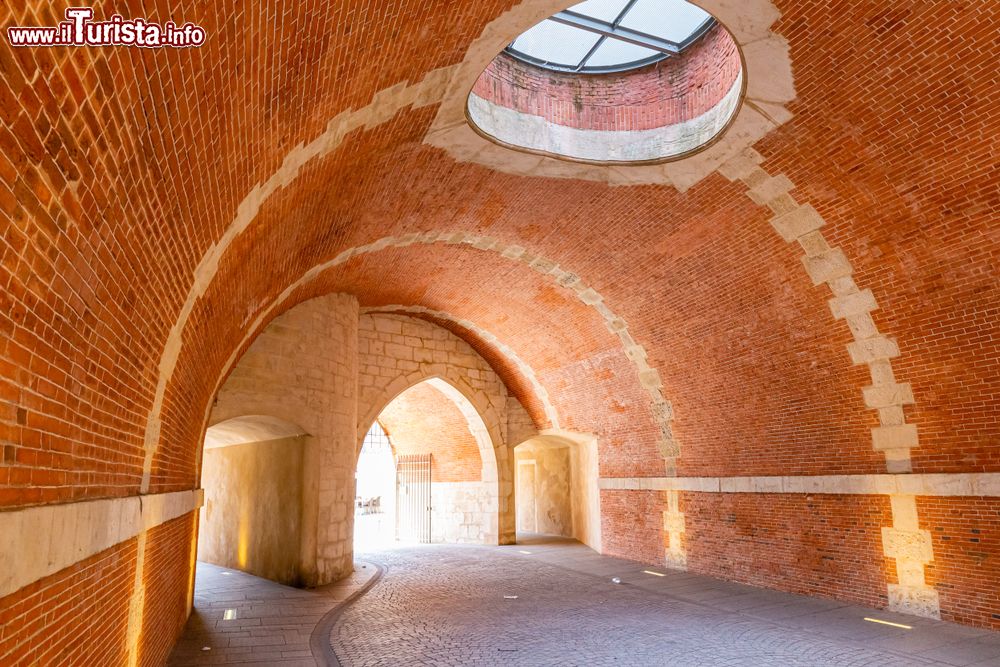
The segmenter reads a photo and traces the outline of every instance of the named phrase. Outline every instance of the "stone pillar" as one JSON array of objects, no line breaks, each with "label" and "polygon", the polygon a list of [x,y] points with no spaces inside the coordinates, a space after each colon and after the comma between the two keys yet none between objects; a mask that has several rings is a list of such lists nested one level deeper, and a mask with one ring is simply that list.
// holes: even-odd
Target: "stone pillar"
[{"label": "stone pillar", "polygon": [[353,505],[355,483],[358,377],[358,302],[352,295],[334,294],[305,301],[273,320],[253,343],[221,389],[210,420],[213,424],[244,415],[265,415],[292,422],[306,434],[303,460],[302,535],[298,547],[301,582],[311,586],[329,583],[349,574],[353,566]]},{"label": "stone pillar", "polygon": [[323,328],[328,342],[327,365],[322,371],[328,379],[329,399],[321,417],[324,427],[323,437],[317,439],[319,464],[310,472],[318,475],[316,543],[317,584],[332,582],[353,572],[353,528],[357,454],[356,446],[358,391],[358,326],[359,310],[357,301],[352,295],[338,294],[325,297]]}]

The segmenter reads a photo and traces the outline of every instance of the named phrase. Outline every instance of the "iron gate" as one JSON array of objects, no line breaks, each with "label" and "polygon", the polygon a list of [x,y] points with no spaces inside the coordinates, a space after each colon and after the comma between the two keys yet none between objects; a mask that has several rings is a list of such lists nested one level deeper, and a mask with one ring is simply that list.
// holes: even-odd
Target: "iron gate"
[{"label": "iron gate", "polygon": [[416,455],[402,455],[398,457],[396,468],[396,539],[402,541],[431,543],[431,454],[418,454]]}]

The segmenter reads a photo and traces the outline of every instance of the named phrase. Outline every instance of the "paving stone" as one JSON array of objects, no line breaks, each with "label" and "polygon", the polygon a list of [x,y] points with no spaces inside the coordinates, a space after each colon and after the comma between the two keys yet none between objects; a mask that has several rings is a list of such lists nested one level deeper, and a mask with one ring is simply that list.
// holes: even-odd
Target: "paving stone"
[{"label": "paving stone", "polygon": [[[1000,665],[1000,633],[733,583],[599,555],[572,540],[534,538],[510,547],[423,545],[385,550],[365,555],[386,567],[382,580],[342,612],[331,633],[331,644],[344,667],[393,666],[644,666],[651,665],[690,666],[892,667]],[[199,562],[196,583],[195,611],[168,664],[175,666],[254,664],[299,667],[317,664],[309,647],[310,634],[324,615],[366,582],[375,569],[367,566],[343,582],[319,589],[297,589]],[[866,616],[914,626],[912,631],[866,622]],[[223,620],[226,609],[235,609],[236,619]],[[612,584],[611,576],[621,577],[622,584]],[[238,621],[258,621],[253,625],[238,625]]]},{"label": "paving stone", "polygon": [[[517,665],[532,666],[606,665],[861,666],[906,666],[954,664],[917,653],[930,647],[925,641],[907,644],[908,631],[863,621],[865,615],[897,619],[888,612],[733,584],[682,572],[663,571],[623,560],[602,557],[573,542],[550,545],[505,547],[437,546],[390,550],[368,556],[386,567],[384,578],[343,613],[330,636],[332,645],[344,667],[395,665]],[[952,624],[921,620],[921,636],[941,632],[950,643]],[[867,641],[890,636],[899,640],[890,647],[872,648]],[[990,650],[976,646],[961,657],[981,659]],[[977,632],[977,641],[985,642],[993,633]],[[612,575],[621,576],[622,585],[611,584]],[[643,572],[650,569],[666,575],[659,577]]]}]

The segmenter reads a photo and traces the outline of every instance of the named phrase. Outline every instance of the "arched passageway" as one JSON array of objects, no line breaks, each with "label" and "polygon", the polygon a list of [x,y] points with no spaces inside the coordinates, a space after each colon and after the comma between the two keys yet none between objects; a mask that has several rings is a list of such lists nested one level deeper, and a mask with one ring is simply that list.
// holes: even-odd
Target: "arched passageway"
[{"label": "arched passageway", "polygon": [[[365,431],[393,397],[419,382],[438,377],[466,397],[482,420],[496,462],[496,543],[516,540],[516,445],[540,434],[591,434],[584,521],[571,509],[573,532],[605,554],[765,588],[1000,631],[1000,316],[997,143],[1000,78],[995,61],[1000,5],[996,2],[727,0],[602,0],[575,7],[562,0],[479,1],[305,0],[279,3],[128,1],[123,21],[199,26],[208,39],[191,48],[18,44],[18,36],[56,36],[67,2],[0,2],[0,564],[0,664],[161,664],[188,614],[203,492],[220,456],[247,444],[205,449],[205,428],[252,415],[278,419],[301,428],[301,512],[295,576],[313,586],[352,576],[355,460]],[[98,3],[94,20],[111,20],[109,3]],[[204,524],[223,506],[211,497]]]},{"label": "arched passageway", "polygon": [[[498,544],[499,517],[499,477],[497,473],[496,449],[482,418],[463,393],[439,377],[419,382],[398,394],[384,407],[366,434],[359,458],[359,489],[363,481],[380,489],[383,495],[391,488],[392,498],[377,498],[379,506],[393,506],[392,524],[383,524],[380,543],[388,536],[405,541]],[[367,447],[374,453],[379,440],[384,439],[396,463],[392,470],[395,479],[390,487],[377,478],[362,479],[360,473]],[[376,523],[370,519],[364,519],[374,498],[360,496],[360,517],[356,517],[355,534],[359,535],[359,520]],[[382,465],[375,474],[386,475],[390,470]]]}]

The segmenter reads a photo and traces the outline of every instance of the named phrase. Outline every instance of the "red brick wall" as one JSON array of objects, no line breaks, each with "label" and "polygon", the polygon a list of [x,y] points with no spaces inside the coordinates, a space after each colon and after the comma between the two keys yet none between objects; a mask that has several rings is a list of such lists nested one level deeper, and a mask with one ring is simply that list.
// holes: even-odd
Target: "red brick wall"
[{"label": "red brick wall", "polygon": [[88,667],[92,665],[119,665],[127,663],[128,651],[126,638],[130,597],[134,586],[137,542],[133,539],[91,557],[59,572],[36,582],[0,600],[0,663],[6,667],[37,665],[58,665]]},{"label": "red brick wall", "polygon": [[196,529],[197,513],[193,512],[151,529],[147,536],[143,583],[145,591],[145,599],[139,649],[139,665],[163,665],[184,628],[189,594],[191,552],[194,547],[193,535]]},{"label": "red brick wall", "polygon": [[680,509],[686,516],[685,537],[689,570],[739,582],[802,594],[844,600],[877,607],[885,607],[887,576],[896,576],[891,562],[882,555],[881,528],[892,524],[891,511],[887,497],[781,494],[712,494],[683,492]]},{"label": "red brick wall", "polygon": [[378,420],[390,438],[396,456],[431,453],[432,457],[432,481],[437,482],[481,481],[482,461],[478,445],[463,414],[451,399],[429,384],[421,383],[401,393],[380,414]]},{"label": "red brick wall", "polygon": [[663,532],[663,511],[666,505],[659,491],[648,491],[600,490],[600,502],[602,553],[632,560],[658,565],[662,565],[664,559]]},{"label": "red brick wall", "polygon": [[921,528],[931,532],[935,560],[927,566],[925,572],[927,583],[935,587],[940,596],[942,619],[1000,630],[1000,555],[1000,498],[938,498],[918,497],[917,504]]},{"label": "red brick wall", "polygon": [[[872,314],[879,329],[898,338],[902,354],[892,365],[899,379],[912,383],[917,405],[906,408],[907,422],[918,426],[921,447],[912,451],[914,472],[1000,471],[1000,423],[987,407],[1000,402],[1000,320],[998,316],[1000,244],[996,231],[997,192],[1000,182],[993,151],[997,122],[992,112],[1000,98],[995,73],[979,72],[979,62],[988,62],[1000,21],[1000,7],[919,1],[891,7],[872,1],[844,5],[783,0],[777,3],[783,14],[774,29],[789,40],[799,99],[792,104],[793,120],[758,144],[768,170],[785,172],[797,186],[795,196],[814,205],[828,221],[824,231],[832,245],[840,245],[853,263],[857,284],[871,288],[881,307]],[[865,44],[863,51],[843,48],[845,44]],[[956,31],[941,32],[941,25],[956,25]]]},{"label": "red brick wall", "polygon": [[718,24],[681,54],[637,70],[608,74],[575,74],[552,71],[523,62],[503,53],[493,60],[476,82],[471,93],[499,106],[542,117],[556,124],[583,129],[610,131],[646,130],[679,123],[704,114],[723,99],[734,83],[742,67],[739,51],[730,34]]}]

